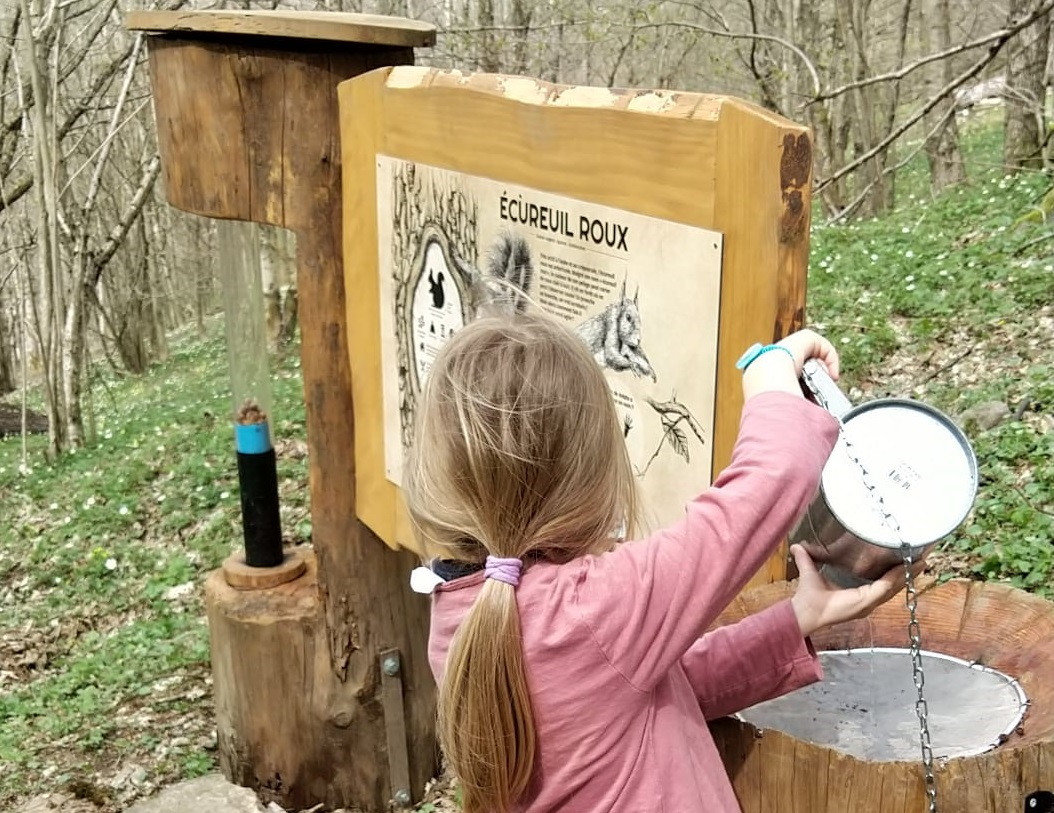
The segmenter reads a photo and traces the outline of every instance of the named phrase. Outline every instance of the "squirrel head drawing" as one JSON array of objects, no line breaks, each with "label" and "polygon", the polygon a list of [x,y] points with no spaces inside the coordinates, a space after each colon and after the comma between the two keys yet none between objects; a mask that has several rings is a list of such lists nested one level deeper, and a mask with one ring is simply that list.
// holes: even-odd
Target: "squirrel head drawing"
[{"label": "squirrel head drawing", "polygon": [[635,348],[639,347],[641,343],[641,322],[638,305],[639,286],[631,301],[626,296],[626,285],[625,280],[622,287],[620,306],[618,316],[618,334],[620,342],[624,345]]}]

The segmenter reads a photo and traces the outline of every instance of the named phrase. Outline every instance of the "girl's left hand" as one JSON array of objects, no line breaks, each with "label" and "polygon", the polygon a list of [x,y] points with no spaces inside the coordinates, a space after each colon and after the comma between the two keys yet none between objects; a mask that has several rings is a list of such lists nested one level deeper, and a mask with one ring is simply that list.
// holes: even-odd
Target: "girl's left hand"
[{"label": "girl's left hand", "polygon": [[[897,594],[904,586],[904,568],[899,565],[892,568],[872,583],[854,588],[840,589],[832,585],[820,574],[811,558],[801,545],[793,545],[790,549],[799,573],[798,585],[791,602],[803,636],[808,636],[820,629],[838,623],[865,617],[876,608]],[[914,575],[920,575],[925,564],[917,561],[913,566]]]}]

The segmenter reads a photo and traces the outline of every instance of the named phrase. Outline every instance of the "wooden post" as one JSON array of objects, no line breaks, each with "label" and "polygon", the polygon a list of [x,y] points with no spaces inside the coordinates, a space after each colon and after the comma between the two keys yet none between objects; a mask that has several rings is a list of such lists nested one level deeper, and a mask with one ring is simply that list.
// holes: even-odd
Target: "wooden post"
[{"label": "wooden post", "polygon": [[[382,810],[393,797],[417,798],[436,768],[434,688],[426,657],[428,600],[410,593],[407,582],[415,557],[391,551],[358,520],[355,511],[355,431],[347,350],[342,249],[341,163],[336,88],[340,81],[380,66],[413,63],[413,48],[434,42],[433,27],[406,20],[353,14],[246,12],[140,12],[129,15],[128,28],[149,31],[150,69],[166,193],[173,206],[200,215],[265,223],[293,230],[297,241],[298,292],[308,436],[314,553],[303,577],[269,590],[237,591],[216,571],[207,582],[206,599],[210,623],[221,767],[227,776],[285,807],[303,808],[318,804]],[[405,716],[410,788],[391,787],[379,654],[398,649]]]}]

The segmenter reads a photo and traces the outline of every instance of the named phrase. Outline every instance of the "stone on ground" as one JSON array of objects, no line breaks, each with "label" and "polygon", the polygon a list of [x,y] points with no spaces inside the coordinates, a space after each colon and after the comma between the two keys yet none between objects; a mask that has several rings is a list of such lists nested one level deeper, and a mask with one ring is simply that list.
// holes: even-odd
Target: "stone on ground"
[{"label": "stone on ground", "polygon": [[209,813],[261,813],[266,810],[251,790],[231,784],[221,774],[211,774],[167,787],[156,796],[138,803],[127,809],[126,813]]},{"label": "stone on ground", "polygon": [[15,813],[97,813],[98,808],[89,801],[78,799],[64,793],[48,793],[33,797],[16,810]]}]

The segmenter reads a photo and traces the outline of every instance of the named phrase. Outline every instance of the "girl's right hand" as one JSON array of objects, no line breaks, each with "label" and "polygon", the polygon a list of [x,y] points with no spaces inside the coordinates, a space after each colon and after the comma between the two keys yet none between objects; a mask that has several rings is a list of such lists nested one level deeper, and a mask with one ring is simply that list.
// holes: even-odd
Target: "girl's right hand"
[{"label": "girl's right hand", "polygon": [[824,365],[833,380],[837,380],[839,376],[839,356],[833,344],[812,330],[805,329],[795,332],[776,343],[789,352],[771,350],[756,358],[744,371],[743,380],[744,398],[748,399],[754,395],[769,391],[780,391],[804,397],[799,382],[803,366],[810,359],[816,358]]},{"label": "girl's right hand", "polygon": [[796,374],[800,377],[804,363],[813,357],[823,363],[833,380],[837,380],[840,372],[839,365],[839,357],[836,349],[832,343],[814,331],[807,329],[801,329],[776,343],[790,350],[795,359]]}]

